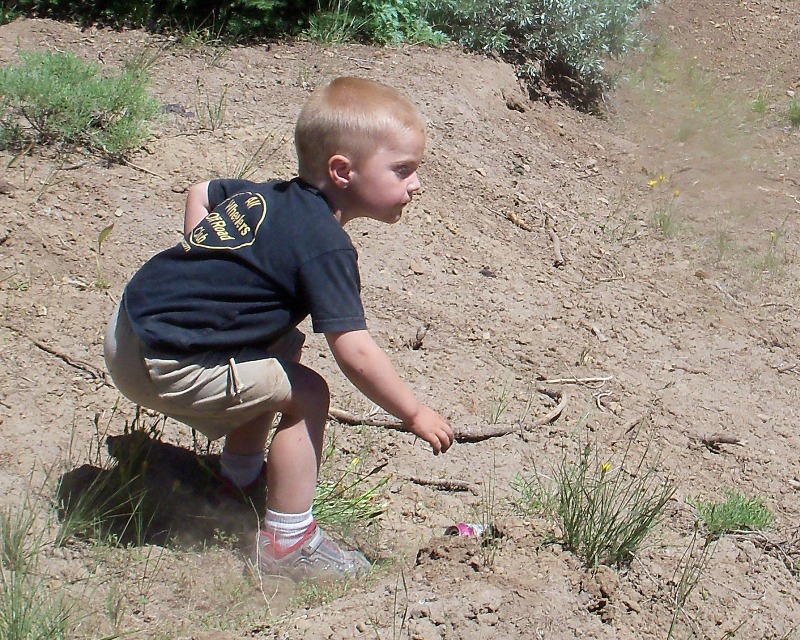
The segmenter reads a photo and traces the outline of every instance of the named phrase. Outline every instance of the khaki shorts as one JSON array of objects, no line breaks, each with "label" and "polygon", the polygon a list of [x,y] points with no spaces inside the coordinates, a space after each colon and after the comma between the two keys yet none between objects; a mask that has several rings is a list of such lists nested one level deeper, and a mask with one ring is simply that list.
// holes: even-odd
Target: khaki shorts
[{"label": "khaki shorts", "polygon": [[303,333],[295,329],[267,347],[247,347],[228,353],[171,354],[148,348],[136,335],[130,324],[127,313],[121,305],[116,309],[107,330],[104,344],[105,360],[110,374],[119,391],[131,401],[185,423],[213,440],[262,415],[274,412],[289,396],[291,387],[284,364],[297,359],[305,339]]}]

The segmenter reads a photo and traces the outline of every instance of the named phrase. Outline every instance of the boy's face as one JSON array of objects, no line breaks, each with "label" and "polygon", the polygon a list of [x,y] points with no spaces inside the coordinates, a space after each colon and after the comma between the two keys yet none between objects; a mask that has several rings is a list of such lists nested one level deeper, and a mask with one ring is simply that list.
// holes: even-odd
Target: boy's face
[{"label": "boy's face", "polygon": [[421,161],[425,145],[424,132],[404,130],[393,134],[369,156],[352,164],[351,168],[348,198],[351,209],[348,213],[348,217],[366,217],[390,224],[397,222],[401,217],[403,208],[411,201],[413,194],[419,190],[421,186],[416,172]]}]

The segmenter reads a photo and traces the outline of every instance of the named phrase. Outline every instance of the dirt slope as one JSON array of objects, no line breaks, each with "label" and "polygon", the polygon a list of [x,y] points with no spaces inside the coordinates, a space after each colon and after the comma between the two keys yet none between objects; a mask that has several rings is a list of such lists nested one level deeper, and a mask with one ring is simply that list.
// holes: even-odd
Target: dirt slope
[{"label": "dirt slope", "polygon": [[[112,67],[147,48],[160,50],[152,73],[155,94],[170,109],[146,149],[123,166],[75,156],[60,164],[44,150],[17,157],[3,152],[0,179],[0,484],[13,506],[31,491],[52,497],[52,477],[97,459],[103,433],[120,434],[135,411],[101,376],[104,325],[127,280],[145,259],[178,239],[184,191],[194,181],[236,173],[266,139],[254,178],[293,175],[291,136],[295,116],[310,90],[337,75],[357,74],[390,82],[414,98],[429,121],[429,148],[421,173],[425,190],[393,228],[358,220],[347,229],[359,250],[370,327],[409,383],[455,425],[522,424],[508,435],[458,446],[438,459],[407,435],[370,427],[334,426],[336,452],[329,464],[341,469],[357,457],[366,470],[386,461],[385,512],[378,532],[360,532],[357,539],[382,568],[348,589],[292,594],[289,584],[256,589],[230,547],[101,549],[79,544],[44,549],[42,563],[47,586],[80,603],[79,638],[130,630],[149,638],[665,638],[676,607],[672,599],[682,556],[693,537],[694,511],[685,498],[720,498],[728,486],[765,497],[777,523],[766,536],[723,538],[679,616],[675,637],[793,638],[799,633],[798,583],[798,432],[798,242],[800,130],[786,120],[787,92],[800,92],[794,45],[800,40],[800,4],[786,0],[736,4],[675,0],[644,16],[649,45],[617,69],[622,81],[601,119],[560,106],[526,102],[509,65],[447,49],[338,47],[281,44],[219,52],[186,49],[136,32],[86,32],[54,22],[27,19],[0,28],[0,63],[14,63],[18,49],[64,48]],[[587,439],[609,460],[650,449],[679,487],[664,521],[628,569],[586,572],[573,555],[546,541],[554,529],[545,519],[516,517],[508,502],[512,477],[550,469]],[[339,373],[320,339],[310,334],[305,360],[327,376],[336,406],[363,415],[372,409]],[[505,534],[497,550],[440,535],[451,522],[479,520],[487,509]],[[569,395],[563,414],[547,426],[534,426],[554,405],[534,388],[538,380],[597,377],[593,384],[546,384]],[[450,478],[473,483],[477,493],[440,491],[407,478]],[[191,448],[192,435],[180,425],[168,423],[164,439]],[[700,440],[716,432],[746,441],[711,451]],[[557,267],[547,217],[560,240],[565,264]],[[112,222],[114,226],[97,261],[97,236]],[[220,123],[211,122],[223,92],[225,109]],[[421,349],[406,346],[428,325]],[[751,110],[757,98],[766,104],[763,114]]]}]

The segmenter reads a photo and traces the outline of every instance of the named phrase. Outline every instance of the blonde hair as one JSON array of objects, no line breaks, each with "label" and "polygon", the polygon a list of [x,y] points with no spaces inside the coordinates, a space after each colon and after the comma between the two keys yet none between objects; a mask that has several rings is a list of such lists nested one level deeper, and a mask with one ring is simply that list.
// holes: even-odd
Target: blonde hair
[{"label": "blonde hair", "polygon": [[326,86],[314,92],[301,111],[295,129],[295,143],[299,164],[299,177],[320,187],[327,175],[328,160],[334,155],[341,154],[354,161],[365,158],[383,142],[398,133],[410,130],[424,133],[425,125],[421,114],[416,106],[393,88],[374,81],[353,77],[339,77]]}]

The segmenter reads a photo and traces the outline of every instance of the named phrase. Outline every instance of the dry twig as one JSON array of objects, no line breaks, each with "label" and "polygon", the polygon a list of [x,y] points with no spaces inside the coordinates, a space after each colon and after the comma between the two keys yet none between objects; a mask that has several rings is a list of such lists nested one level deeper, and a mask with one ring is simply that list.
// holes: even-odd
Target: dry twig
[{"label": "dry twig", "polygon": [[468,491],[476,495],[479,494],[478,488],[472,483],[460,480],[446,479],[424,478],[416,476],[404,476],[403,479],[424,486],[431,486],[448,491]]},{"label": "dry twig", "polygon": [[561,250],[561,241],[555,230],[553,220],[549,214],[545,213],[545,227],[553,245],[554,261],[554,266],[559,267],[563,266],[565,263]]},{"label": "dry twig", "polygon": [[671,370],[681,370],[689,373],[696,374],[701,374],[708,375],[708,372],[706,370],[692,367],[681,363],[671,363]]},{"label": "dry twig", "polygon": [[640,414],[629,420],[621,427],[616,436],[610,443],[612,446],[635,429],[646,420],[650,419],[650,412],[641,414]]},{"label": "dry twig", "polygon": [[702,444],[708,448],[712,452],[717,453],[721,453],[720,445],[725,444],[740,446],[746,446],[746,441],[734,436],[720,433],[717,433],[705,436],[701,440]]},{"label": "dry twig", "polygon": [[607,382],[613,379],[613,376],[604,376],[600,377],[584,377],[580,378],[576,377],[568,378],[563,378],[547,379],[541,380],[542,384],[590,384],[594,383]]},{"label": "dry twig", "polygon": [[717,282],[713,282],[715,288],[732,301],[736,305],[740,307],[746,307],[747,305],[743,303],[738,300],[731,294],[725,290],[721,283]]},{"label": "dry twig", "polygon": [[[463,443],[479,442],[487,439],[525,431],[526,423],[520,422],[518,423],[502,423],[486,425],[478,424],[474,425],[464,424],[453,426],[454,437],[456,442]],[[329,408],[329,417],[343,424],[375,426],[402,432],[408,432],[407,428],[399,421],[393,418],[376,418],[362,417],[337,408]],[[557,399],[558,403],[550,412],[532,422],[532,426],[541,426],[551,423],[560,416],[568,402],[568,393],[546,389],[538,389],[541,393]]]},{"label": "dry twig", "polygon": [[8,324],[4,324],[5,327],[26,338],[35,346],[41,350],[60,359],[68,365],[72,367],[83,371],[88,374],[94,379],[108,386],[113,386],[109,381],[109,374],[105,371],[85,361],[74,358],[47,345],[27,335],[15,327]]},{"label": "dry twig", "polygon": [[123,159],[124,164],[134,169],[150,175],[156,177],[160,178],[165,181],[167,181],[167,178],[160,174],[151,170],[133,163],[127,159]]}]

